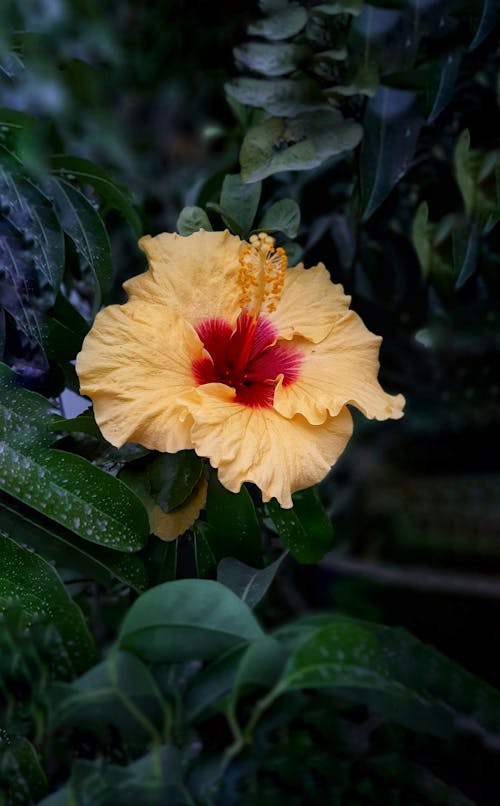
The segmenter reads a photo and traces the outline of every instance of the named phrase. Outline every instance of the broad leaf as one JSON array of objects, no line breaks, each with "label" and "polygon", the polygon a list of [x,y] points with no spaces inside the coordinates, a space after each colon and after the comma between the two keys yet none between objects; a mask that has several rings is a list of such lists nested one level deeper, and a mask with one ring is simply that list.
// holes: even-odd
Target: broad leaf
[{"label": "broad leaf", "polygon": [[242,487],[239,493],[232,493],[220,484],[215,473],[211,472],[209,477],[206,510],[207,523],[210,529],[207,535],[212,550],[217,560],[221,559],[226,556],[234,556],[245,562],[258,564],[262,551],[261,532],[254,505],[246,488]]},{"label": "broad leaf", "polygon": [[226,557],[220,561],[217,571],[217,580],[236,593],[249,607],[253,608],[260,602],[267,592],[287,553],[283,552],[279,558],[269,565],[262,569],[256,569],[249,566],[232,557]]},{"label": "broad leaf", "polygon": [[282,509],[274,498],[266,506],[270,517],[276,528],[283,544],[300,563],[317,563],[331,547],[333,539],[333,530],[332,525],[320,501],[316,488],[310,488],[292,495],[294,505],[292,509]]},{"label": "broad leaf", "polygon": [[295,70],[298,66],[309,54],[310,50],[307,46],[293,43],[274,43],[248,42],[234,49],[235,58],[250,70],[260,73],[268,77],[282,76]]},{"label": "broad leaf", "polygon": [[39,395],[20,389],[16,383],[16,376],[4,365],[0,365],[0,406],[4,416],[0,420],[0,488],[89,541],[121,551],[132,551],[140,548],[145,542],[149,533],[147,514],[139,500],[122,482],[95,467],[80,456],[49,449],[56,436],[50,430],[54,418],[48,401]]},{"label": "broad leaf", "polygon": [[258,226],[258,230],[265,230],[269,232],[280,231],[290,238],[295,238],[299,229],[300,221],[300,209],[297,203],[291,199],[282,199],[271,206],[265,213]]},{"label": "broad leaf", "polygon": [[248,33],[252,35],[262,36],[272,41],[286,39],[294,36],[302,30],[306,24],[308,17],[306,9],[298,5],[288,5],[277,10],[269,16],[252,24],[248,28]]},{"label": "broad leaf", "polygon": [[233,230],[236,225],[235,233],[246,239],[251,229],[261,196],[261,183],[255,183],[251,185],[242,183],[241,177],[237,174],[226,176],[223,182],[221,193],[219,210],[227,225],[231,222]]},{"label": "broad leaf", "polygon": [[299,115],[290,120],[276,117],[268,118],[252,127],[246,135],[242,145],[240,156],[242,177],[244,181],[255,182],[275,173],[286,171],[306,170],[317,167],[329,158],[356,147],[361,139],[362,128],[352,120],[344,120],[341,113],[334,109]]},{"label": "broad leaf", "polygon": [[37,802],[47,792],[47,780],[34,747],[27,739],[21,737],[11,738],[0,729],[0,792],[6,798],[5,802],[14,804],[31,803]]},{"label": "broad leaf", "polygon": [[210,659],[239,643],[251,641],[262,636],[262,631],[249,608],[230,590],[216,582],[208,580],[178,580],[160,585],[144,593],[132,606],[125,618],[119,638],[119,646],[123,649],[133,652],[143,659],[155,662],[178,662],[197,659]]},{"label": "broad leaf", "polygon": [[[48,563],[36,554],[18,545],[9,538],[0,536],[0,609],[5,610],[1,603],[8,601],[9,607],[18,604],[24,612],[36,619],[50,624],[57,632],[62,642],[62,649],[70,664],[65,674],[81,673],[96,661],[97,655],[93,640],[87,628],[80,610],[67,593],[57,573]],[[61,651],[55,663],[58,669],[64,666],[64,659]]]},{"label": "broad leaf", "polygon": [[289,79],[271,80],[248,78],[237,78],[225,85],[226,93],[231,97],[243,104],[264,109],[271,115],[280,116],[293,116],[310,111],[321,110],[328,111],[324,97],[315,81],[308,79]]},{"label": "broad leaf", "polygon": [[206,231],[212,231],[212,226],[206,213],[202,208],[194,206],[189,206],[184,208],[183,208],[177,220],[176,227],[180,235],[187,236],[202,229]]}]

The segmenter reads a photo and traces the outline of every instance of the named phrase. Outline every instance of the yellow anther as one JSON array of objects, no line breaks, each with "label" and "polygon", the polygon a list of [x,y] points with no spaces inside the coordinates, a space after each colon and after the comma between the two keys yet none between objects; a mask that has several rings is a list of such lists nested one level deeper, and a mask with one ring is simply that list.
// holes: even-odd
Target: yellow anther
[{"label": "yellow anther", "polygon": [[242,246],[240,257],[240,267],[239,282],[242,292],[240,299],[240,304],[252,317],[257,318],[262,311],[271,312],[276,309],[276,304],[280,299],[284,283],[287,264],[287,257],[283,248],[274,246],[275,240],[265,232],[250,236],[250,242]]}]

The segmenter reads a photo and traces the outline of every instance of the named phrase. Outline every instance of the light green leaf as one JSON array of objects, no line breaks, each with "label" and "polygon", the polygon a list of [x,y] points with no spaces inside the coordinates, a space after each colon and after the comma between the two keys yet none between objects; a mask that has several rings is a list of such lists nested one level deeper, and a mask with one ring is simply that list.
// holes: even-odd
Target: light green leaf
[{"label": "light green leaf", "polygon": [[299,229],[300,221],[300,209],[297,203],[291,199],[282,199],[274,204],[266,211],[257,228],[257,229],[271,232],[278,231],[282,232],[290,238],[295,238]]},{"label": "light green leaf", "polygon": [[252,641],[262,636],[262,631],[249,608],[231,591],[219,583],[209,580],[190,580],[186,579],[165,583],[149,590],[136,600],[126,615],[119,638],[119,646],[123,649],[134,653],[143,659],[155,662],[178,662],[197,659],[210,659],[239,643]]},{"label": "light green leaf", "polygon": [[206,213],[202,208],[194,206],[189,206],[184,208],[179,215],[176,226],[178,232],[183,236],[187,236],[202,229],[206,231],[212,231],[212,227]]},{"label": "light green leaf", "polygon": [[82,457],[49,448],[56,435],[50,431],[54,418],[49,402],[43,397],[19,388],[14,373],[4,365],[0,365],[0,410],[4,413],[0,420],[0,488],[85,539],[119,551],[133,551],[142,547],[149,533],[148,519],[144,508],[137,497],[119,480],[95,467]]},{"label": "light green leaf", "polygon": [[0,606],[2,600],[9,600],[9,606],[19,604],[23,610],[37,619],[45,620],[56,629],[62,641],[65,652],[71,663],[71,673],[79,674],[97,660],[96,649],[80,610],[67,593],[56,571],[44,560],[36,554],[21,547],[9,538],[0,536]]},{"label": "light green leaf", "polygon": [[54,173],[69,181],[75,179],[81,184],[89,184],[94,188],[110,208],[118,210],[128,222],[137,236],[141,236],[142,230],[141,220],[134,206],[131,194],[127,188],[117,183],[101,168],[88,160],[77,157],[65,155],[59,155],[52,158],[52,166]]},{"label": "light green leaf", "polygon": [[298,64],[308,57],[310,50],[307,46],[293,43],[272,43],[248,42],[234,49],[234,54],[237,60],[250,70],[258,72],[268,77],[281,76],[291,72],[297,68]]},{"label": "light green leaf", "polygon": [[344,120],[341,113],[333,110],[312,112],[307,115],[299,115],[291,120],[274,117],[268,118],[250,129],[244,139],[240,155],[242,177],[244,181],[254,182],[281,171],[305,170],[317,167],[330,157],[355,148],[361,139],[362,128],[352,120]]},{"label": "light green leaf", "polygon": [[291,79],[269,80],[254,78],[237,78],[225,85],[226,92],[229,96],[246,105],[261,108],[274,116],[294,116],[302,113],[320,110],[329,111],[326,103],[317,83],[310,79]]},{"label": "light green leaf", "polygon": [[239,174],[226,176],[223,182],[221,193],[219,211],[226,223],[235,232],[245,239],[251,229],[261,196],[261,183],[256,183],[249,185],[243,183]]},{"label": "light green leaf", "polygon": [[252,35],[261,36],[271,40],[280,40],[289,38],[294,36],[302,30],[306,24],[308,19],[308,15],[306,9],[298,5],[287,5],[286,7],[277,9],[269,16],[252,24],[248,28],[248,33]]}]

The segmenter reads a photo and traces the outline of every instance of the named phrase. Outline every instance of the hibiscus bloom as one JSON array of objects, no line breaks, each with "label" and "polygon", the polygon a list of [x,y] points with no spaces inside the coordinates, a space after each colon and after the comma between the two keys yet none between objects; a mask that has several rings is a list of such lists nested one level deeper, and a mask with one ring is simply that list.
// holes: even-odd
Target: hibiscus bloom
[{"label": "hibiscus bloom", "polygon": [[82,393],[92,398],[97,423],[106,439],[118,448],[129,440],[164,453],[193,448],[199,456],[208,457],[223,486],[236,493],[245,481],[258,485],[266,502],[275,497],[284,509],[292,506],[291,494],[321,481],[342,453],[352,433],[352,420],[347,405],[354,405],[370,419],[401,418],[405,398],[386,394],[377,381],[380,338],[368,331],[357,314],[349,310],[350,298],[333,282],[323,264],[305,270],[302,264],[288,269],[285,252],[266,233],[251,237],[250,244],[229,233],[199,231],[185,238],[173,233],[142,237],[139,244],[149,259],[149,270],[123,284],[129,299],[124,305],[111,305],[99,313],[76,361]]}]

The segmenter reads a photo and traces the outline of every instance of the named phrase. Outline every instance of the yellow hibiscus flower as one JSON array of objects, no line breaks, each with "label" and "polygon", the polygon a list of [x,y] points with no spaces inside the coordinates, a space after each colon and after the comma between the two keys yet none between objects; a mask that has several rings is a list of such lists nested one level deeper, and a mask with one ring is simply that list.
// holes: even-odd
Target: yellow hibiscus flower
[{"label": "yellow hibiscus flower", "polygon": [[123,284],[129,299],[124,305],[109,306],[99,313],[76,361],[82,393],[92,398],[97,423],[106,439],[118,448],[130,440],[164,453],[193,448],[199,456],[208,457],[223,486],[236,493],[245,481],[258,485],[266,502],[274,496],[285,509],[292,506],[291,494],[321,481],[342,453],[353,431],[348,404],[356,406],[370,419],[401,418],[405,398],[386,394],[377,381],[380,338],[370,333],[349,306],[350,298],[333,282],[323,264],[305,270],[302,264],[287,269],[286,255],[266,233],[251,237],[250,244],[229,233],[199,231],[185,238],[173,233],[142,237],[139,244],[149,259],[149,270]]}]

